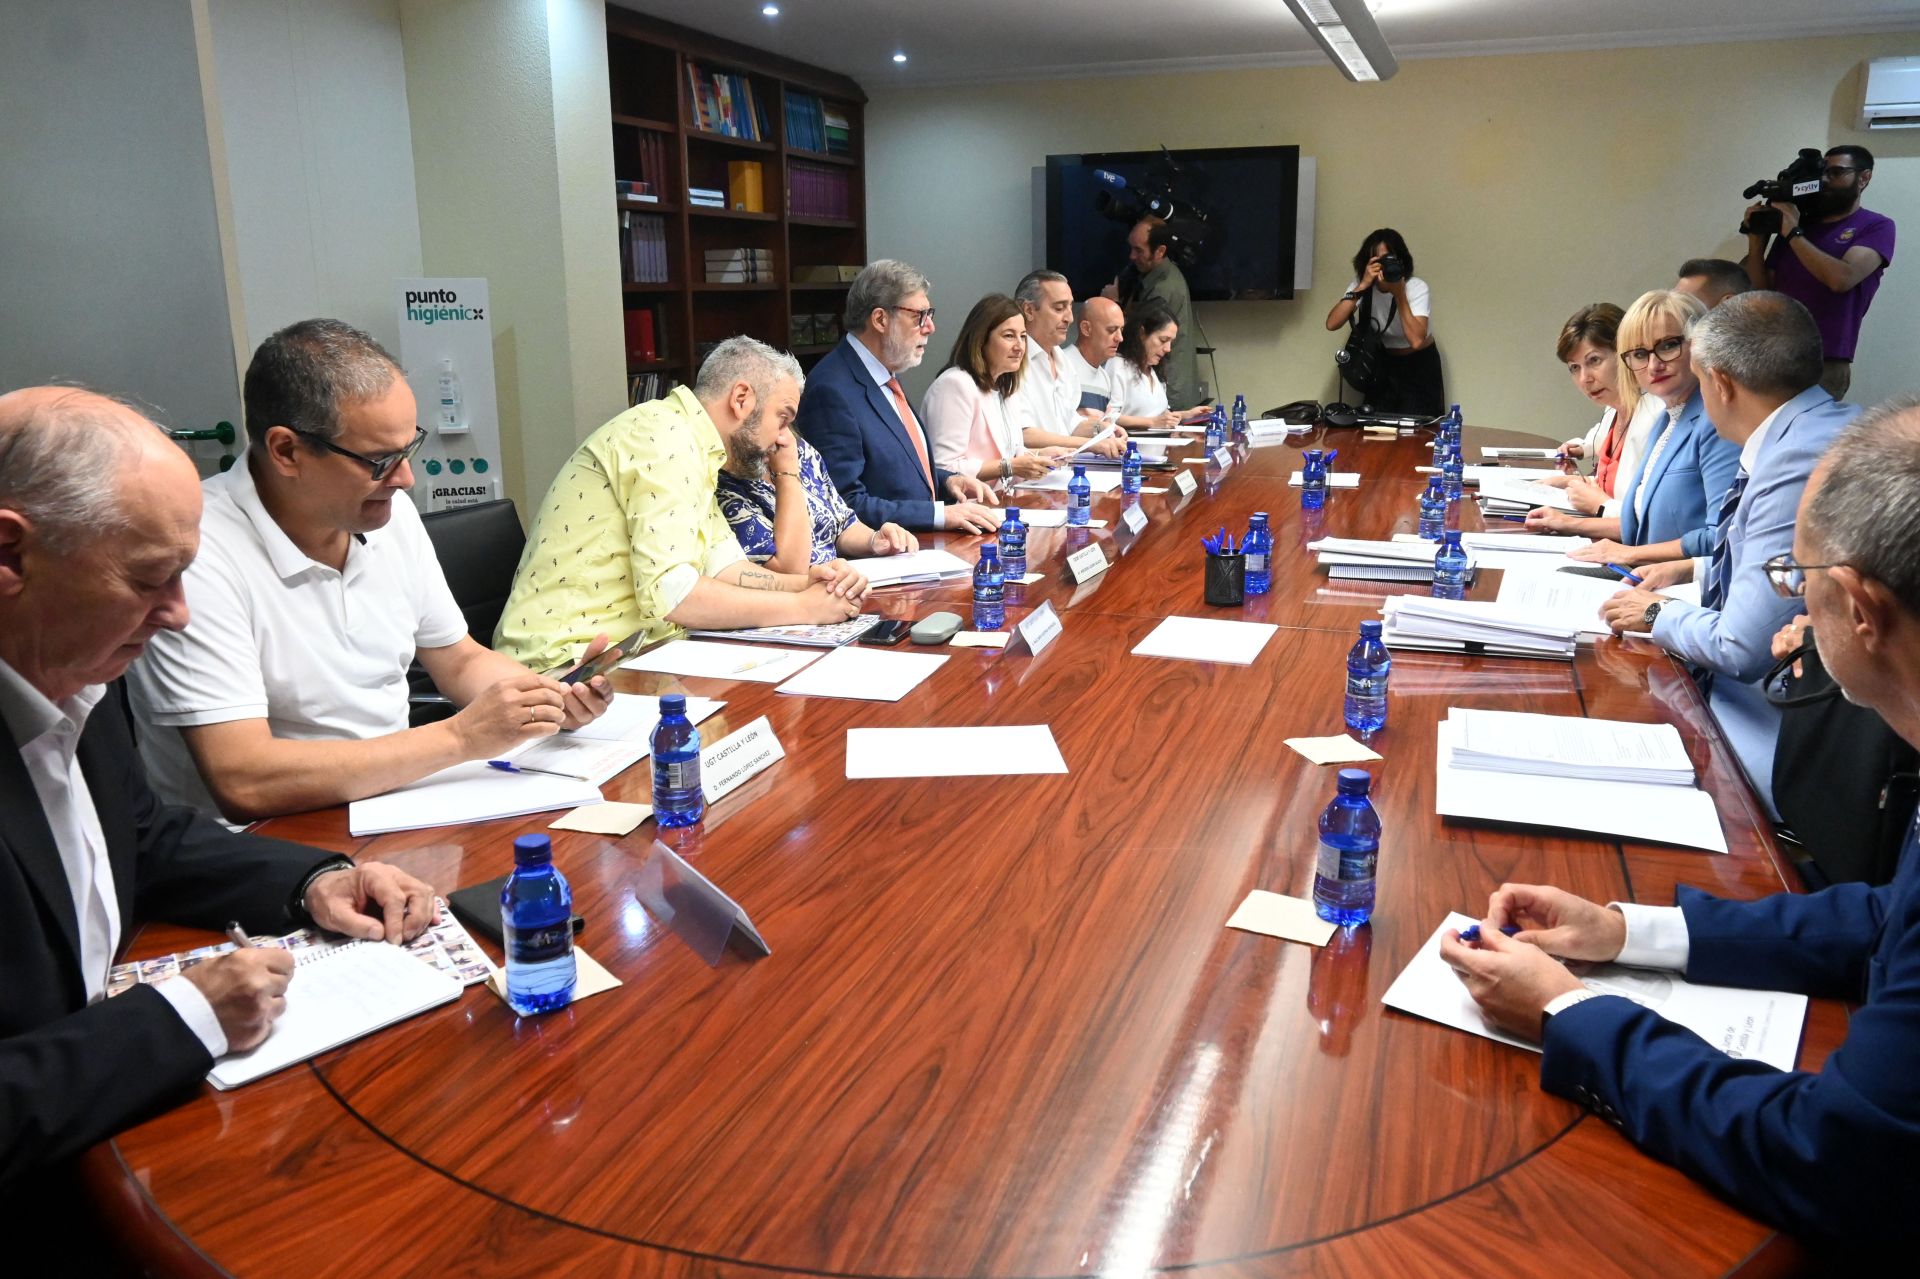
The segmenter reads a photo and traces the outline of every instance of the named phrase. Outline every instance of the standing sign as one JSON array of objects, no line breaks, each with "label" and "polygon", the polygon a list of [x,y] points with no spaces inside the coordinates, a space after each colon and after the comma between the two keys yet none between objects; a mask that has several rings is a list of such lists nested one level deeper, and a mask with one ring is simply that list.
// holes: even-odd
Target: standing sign
[{"label": "standing sign", "polygon": [[482,278],[415,278],[395,281],[400,327],[400,358],[417,401],[418,424],[427,430],[427,438],[413,464],[417,479],[411,495],[422,512],[473,505],[504,496],[487,281]]}]

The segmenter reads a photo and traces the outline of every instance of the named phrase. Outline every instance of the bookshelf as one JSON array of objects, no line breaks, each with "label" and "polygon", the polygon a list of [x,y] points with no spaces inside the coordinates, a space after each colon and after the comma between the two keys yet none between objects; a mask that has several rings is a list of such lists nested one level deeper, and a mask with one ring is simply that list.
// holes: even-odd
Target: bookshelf
[{"label": "bookshelf", "polygon": [[[646,196],[630,185],[613,198],[622,225],[622,288],[631,398],[649,398],[693,379],[701,346],[744,332],[811,363],[834,347],[849,280],[827,278],[822,268],[863,265],[867,260],[864,172],[864,93],[856,82],[836,73],[629,11],[609,7],[607,19],[615,176],[626,184],[646,183]],[[749,195],[741,164],[760,165],[760,210],[732,208],[736,191]],[[725,193],[726,208],[697,203],[694,188]],[[794,280],[801,268],[814,268],[807,281]],[[721,277],[708,279],[710,254]]]}]

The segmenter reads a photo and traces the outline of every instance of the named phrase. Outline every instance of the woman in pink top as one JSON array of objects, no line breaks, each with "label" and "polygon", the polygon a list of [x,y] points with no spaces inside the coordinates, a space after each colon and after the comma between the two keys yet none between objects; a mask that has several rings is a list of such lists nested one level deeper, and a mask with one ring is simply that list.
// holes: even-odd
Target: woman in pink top
[{"label": "woman in pink top", "polygon": [[1067,450],[1055,447],[1029,450],[1022,445],[1020,426],[1008,402],[1018,387],[1026,362],[1025,324],[1016,301],[1004,295],[991,293],[973,307],[957,336],[948,366],[936,379],[924,397],[921,414],[935,466],[990,482],[1003,479],[1030,479],[1046,474]]}]

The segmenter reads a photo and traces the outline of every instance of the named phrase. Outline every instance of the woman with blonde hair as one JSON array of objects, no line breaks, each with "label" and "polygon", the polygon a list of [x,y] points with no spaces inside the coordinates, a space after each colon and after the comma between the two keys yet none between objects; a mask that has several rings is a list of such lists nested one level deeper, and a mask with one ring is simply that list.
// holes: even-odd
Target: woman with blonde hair
[{"label": "woman with blonde hair", "polygon": [[991,293],[976,303],[963,323],[948,364],[926,393],[921,414],[936,467],[988,481],[1036,478],[1047,473],[1067,450],[1061,448],[1025,449],[1019,422],[1008,402],[1020,385],[1027,359],[1025,322],[1014,298]]},{"label": "woman with blonde hair", "polygon": [[1540,507],[1527,517],[1528,530],[1580,534],[1599,540],[1579,556],[1633,565],[1683,557],[1677,542],[1686,533],[1710,523],[1739,466],[1739,448],[1718,435],[1706,415],[1689,356],[1688,327],[1707,311],[1698,299],[1668,289],[1644,293],[1622,317],[1616,334],[1618,354],[1624,373],[1633,376],[1641,393],[1658,401],[1662,409],[1650,425],[1647,446],[1620,492],[1618,515],[1582,517]]}]

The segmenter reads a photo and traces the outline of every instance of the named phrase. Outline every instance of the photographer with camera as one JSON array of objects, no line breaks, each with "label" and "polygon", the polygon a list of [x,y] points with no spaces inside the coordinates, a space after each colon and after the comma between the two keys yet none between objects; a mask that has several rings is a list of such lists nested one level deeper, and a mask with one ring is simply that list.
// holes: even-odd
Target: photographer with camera
[{"label": "photographer with camera", "polygon": [[[1823,338],[1824,373],[1819,384],[1837,400],[1846,397],[1860,326],[1893,256],[1896,226],[1891,219],[1863,208],[1861,200],[1873,174],[1872,153],[1859,145],[1831,147],[1822,159],[1809,148],[1773,182],[1756,183],[1746,194],[1763,197],[1749,208],[1741,229],[1747,236],[1746,270],[1756,288],[1776,290],[1803,303],[1812,314]],[[1818,190],[1807,189],[1817,177]]]},{"label": "photographer with camera", "polygon": [[1334,332],[1351,322],[1354,331],[1336,359],[1344,379],[1367,407],[1378,412],[1437,417],[1446,410],[1441,363],[1432,337],[1430,291],[1426,282],[1414,275],[1414,260],[1400,232],[1386,227],[1369,234],[1352,260],[1356,278],[1327,315],[1326,328]]}]

